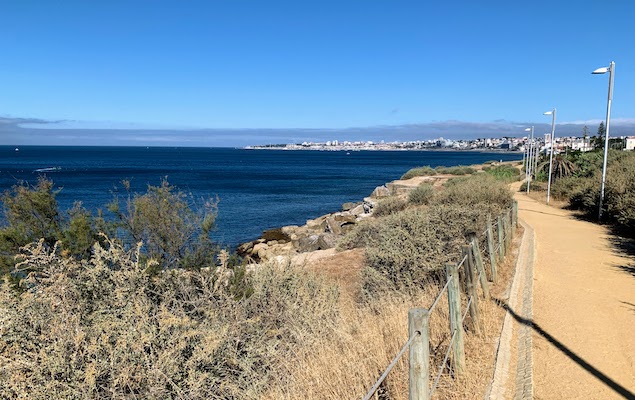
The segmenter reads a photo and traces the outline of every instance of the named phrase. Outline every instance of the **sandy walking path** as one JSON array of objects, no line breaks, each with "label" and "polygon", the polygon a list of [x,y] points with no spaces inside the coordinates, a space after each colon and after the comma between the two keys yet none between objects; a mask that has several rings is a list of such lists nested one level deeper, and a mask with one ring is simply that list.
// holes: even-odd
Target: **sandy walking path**
[{"label": "sandy walking path", "polygon": [[612,237],[605,227],[576,219],[570,212],[542,204],[518,192],[515,196],[519,203],[519,217],[535,229],[537,254],[534,272],[533,333],[533,371],[534,393],[536,399],[592,399],[635,398],[635,259],[616,250],[611,241]]}]

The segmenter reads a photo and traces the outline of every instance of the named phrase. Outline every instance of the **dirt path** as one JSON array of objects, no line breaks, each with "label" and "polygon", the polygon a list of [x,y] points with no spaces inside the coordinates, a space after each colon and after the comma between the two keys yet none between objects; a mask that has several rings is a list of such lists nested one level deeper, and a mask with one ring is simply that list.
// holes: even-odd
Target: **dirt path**
[{"label": "dirt path", "polygon": [[533,333],[533,372],[535,399],[590,399],[635,398],[635,272],[635,258],[620,254],[611,244],[611,236],[604,227],[578,220],[568,211],[550,207],[529,198],[524,193],[516,193],[519,204],[519,217],[535,229],[537,254],[534,272]]}]

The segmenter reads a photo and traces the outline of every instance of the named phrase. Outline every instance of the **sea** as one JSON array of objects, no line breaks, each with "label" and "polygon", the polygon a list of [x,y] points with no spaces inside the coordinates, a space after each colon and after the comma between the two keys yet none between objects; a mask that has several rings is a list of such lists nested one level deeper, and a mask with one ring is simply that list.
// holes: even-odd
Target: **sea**
[{"label": "sea", "polygon": [[207,199],[218,199],[218,216],[212,238],[219,244],[230,247],[258,238],[264,230],[287,225],[302,225],[309,219],[340,210],[343,203],[360,201],[371,193],[375,187],[396,179],[411,168],[428,165],[433,167],[476,164],[491,160],[506,161],[522,159],[522,154],[506,152],[450,151],[315,151],[253,150],[234,148],[138,147],[20,146],[17,151],[13,146],[0,146],[0,190],[4,192],[19,183],[35,184],[40,174],[51,180],[59,191],[57,198],[61,210],[69,210],[76,201],[81,201],[84,207],[95,213],[100,208],[108,218],[106,206],[116,196],[128,198],[121,182],[128,179],[132,193],[145,193],[148,185],[160,185],[162,178],[190,196],[195,205]]}]

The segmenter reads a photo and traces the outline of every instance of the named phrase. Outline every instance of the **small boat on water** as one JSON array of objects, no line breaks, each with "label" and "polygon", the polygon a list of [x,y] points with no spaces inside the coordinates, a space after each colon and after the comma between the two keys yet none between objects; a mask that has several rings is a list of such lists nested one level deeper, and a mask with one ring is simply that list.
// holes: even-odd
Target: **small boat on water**
[{"label": "small boat on water", "polygon": [[19,152],[19,148],[16,147],[15,150],[15,152]]},{"label": "small boat on water", "polygon": [[41,173],[50,172],[56,172],[61,171],[62,168],[58,166],[59,167],[51,167],[35,169],[33,172]]}]

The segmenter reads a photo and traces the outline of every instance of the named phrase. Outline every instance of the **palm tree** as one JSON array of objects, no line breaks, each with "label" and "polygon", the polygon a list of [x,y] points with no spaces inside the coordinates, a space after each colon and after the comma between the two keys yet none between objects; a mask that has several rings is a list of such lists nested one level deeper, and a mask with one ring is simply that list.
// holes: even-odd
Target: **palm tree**
[{"label": "palm tree", "polygon": [[[554,155],[553,159],[552,174],[553,178],[560,178],[571,175],[577,170],[577,166],[565,156],[561,154],[557,154],[559,155]],[[542,172],[548,176],[549,162],[545,161],[546,162],[541,163],[538,170]]]}]

